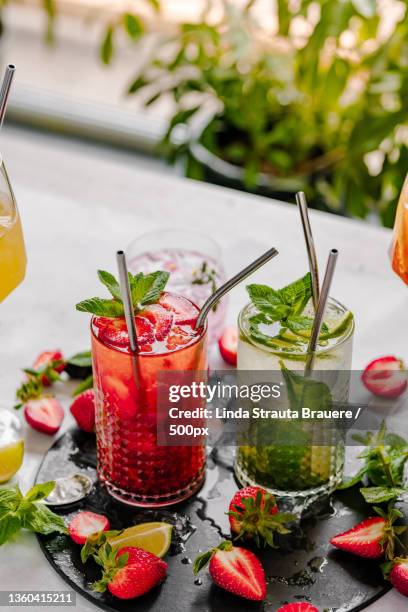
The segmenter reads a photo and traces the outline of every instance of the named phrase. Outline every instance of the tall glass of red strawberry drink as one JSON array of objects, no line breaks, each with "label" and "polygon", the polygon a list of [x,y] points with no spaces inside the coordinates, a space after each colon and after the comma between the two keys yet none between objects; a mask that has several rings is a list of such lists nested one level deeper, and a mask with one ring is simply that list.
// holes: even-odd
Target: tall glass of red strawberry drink
[{"label": "tall glass of red strawberry drink", "polygon": [[[98,457],[98,477],[105,485],[112,496],[126,503],[138,506],[158,507],[173,504],[191,496],[202,484],[205,472],[205,443],[192,446],[160,446],[157,442],[157,390],[159,373],[164,371],[205,373],[207,366],[206,339],[206,328],[196,331],[194,327],[199,311],[195,305],[184,297],[167,292],[160,292],[156,302],[138,306],[135,318],[138,347],[136,358],[131,352],[126,324],[124,317],[93,316],[91,323],[96,416],[97,451]],[[93,300],[89,300],[76,307],[80,310],[87,310],[95,313],[97,309],[84,306]],[[115,308],[119,301],[111,300]]]}]

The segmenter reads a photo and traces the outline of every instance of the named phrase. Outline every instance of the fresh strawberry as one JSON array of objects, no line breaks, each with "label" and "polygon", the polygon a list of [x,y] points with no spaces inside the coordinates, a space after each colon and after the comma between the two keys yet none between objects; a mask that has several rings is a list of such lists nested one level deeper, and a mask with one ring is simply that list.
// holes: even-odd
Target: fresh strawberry
[{"label": "fresh strawberry", "polygon": [[155,555],[140,548],[130,547],[125,547],[116,552],[112,550],[108,543],[99,549],[97,556],[97,561],[103,568],[103,574],[102,579],[93,585],[93,590],[100,592],[104,592],[107,588],[111,594],[121,599],[131,599],[143,595],[165,579],[167,571],[167,564]]},{"label": "fresh strawberry", "polygon": [[110,524],[108,518],[103,515],[88,511],[80,511],[73,517],[68,526],[68,531],[71,538],[74,542],[81,545],[85,544],[88,537],[96,533],[109,530]]},{"label": "fresh strawberry", "polygon": [[306,602],[297,602],[295,603],[289,603],[282,606],[276,612],[320,612],[317,608],[311,604]]},{"label": "fresh strawberry", "polygon": [[93,389],[86,390],[76,397],[70,408],[71,413],[75,419],[80,429],[86,432],[93,432],[95,427],[95,414],[94,391]]},{"label": "fresh strawberry", "polygon": [[268,493],[266,490],[256,486],[249,486],[245,488],[237,491],[230,503],[228,512],[231,530],[238,537],[253,537],[258,545],[265,542],[274,547],[273,534],[276,531],[282,534],[290,533],[289,531],[283,524],[294,519],[294,515],[283,513],[279,513],[274,496]]},{"label": "fresh strawberry", "polygon": [[46,396],[28,400],[24,406],[24,415],[27,422],[33,429],[51,435],[55,434],[60,427],[64,418],[64,412],[62,406],[55,398]]},{"label": "fresh strawberry", "polygon": [[227,364],[237,366],[237,356],[238,336],[238,332],[236,326],[227,326],[224,331],[218,342],[221,355]]},{"label": "fresh strawberry", "polygon": [[386,356],[374,360],[367,365],[362,375],[362,382],[370,392],[377,396],[390,399],[396,398],[402,394],[407,387],[408,379],[404,364],[401,360],[393,356]]},{"label": "fresh strawberry", "polygon": [[404,596],[408,596],[408,557],[404,558],[395,558],[392,563],[392,568],[389,574],[389,579],[392,585]]},{"label": "fresh strawberry", "polygon": [[381,509],[375,508],[380,516],[366,519],[349,530],[331,538],[330,543],[338,548],[343,550],[365,558],[378,559],[384,556],[387,558],[392,558],[396,540],[398,542],[398,535],[404,532],[407,527],[399,526],[393,526],[394,521],[402,516],[401,512],[394,508],[390,508],[387,515]]},{"label": "fresh strawberry", "polygon": [[[58,349],[53,351],[46,351],[41,353],[37,358],[32,366],[32,370],[38,374],[41,374],[41,381],[44,386],[50,386],[54,380],[58,379],[58,374],[64,370],[65,364],[62,353]],[[27,371],[30,377],[31,376],[30,369],[28,369]]]},{"label": "fresh strawberry", "polygon": [[189,324],[191,325],[196,322],[200,310],[191,302],[187,299],[179,295],[168,292],[163,292],[159,300],[160,305],[167,310],[175,314],[174,324],[185,325]]},{"label": "fresh strawberry", "polygon": [[264,569],[255,554],[245,548],[234,547],[230,541],[224,541],[219,544],[219,546],[197,557],[192,567],[195,575],[209,563],[209,572],[215,584],[228,591],[236,595],[250,600],[261,601],[266,598],[266,585]]},{"label": "fresh strawberry", "polygon": [[[98,337],[104,342],[116,347],[125,348],[129,347],[129,339],[126,322],[124,318],[95,317],[93,321],[94,325],[98,328]],[[154,328],[151,322],[146,318],[139,315],[135,317],[135,321],[138,344],[140,347],[154,343]]]},{"label": "fresh strawberry", "polygon": [[148,306],[137,315],[148,319],[153,325],[156,340],[161,341],[166,339],[171,329],[175,317],[174,313],[170,312],[158,304],[153,304]]}]

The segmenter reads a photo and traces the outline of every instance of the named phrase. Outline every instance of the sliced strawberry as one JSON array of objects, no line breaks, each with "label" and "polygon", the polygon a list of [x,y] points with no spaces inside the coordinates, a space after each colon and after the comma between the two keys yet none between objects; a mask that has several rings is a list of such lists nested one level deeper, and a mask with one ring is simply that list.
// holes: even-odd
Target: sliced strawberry
[{"label": "sliced strawberry", "polygon": [[182,296],[168,292],[163,292],[159,300],[159,304],[167,310],[175,314],[175,318],[174,323],[181,325],[194,324],[196,321],[200,310],[190,301]]},{"label": "sliced strawberry", "polygon": [[125,547],[120,549],[117,553],[109,548],[105,544],[99,551],[96,557],[98,562],[103,568],[103,572],[102,579],[93,585],[94,591],[103,592],[108,589],[112,595],[121,599],[131,599],[142,595],[150,590],[165,579],[167,571],[167,564],[155,555],[140,548],[132,547]]},{"label": "sliced strawberry", "polygon": [[73,517],[68,526],[68,532],[72,540],[76,543],[81,545],[85,544],[88,537],[99,532],[109,530],[110,526],[108,518],[103,515],[88,511],[80,511]]},{"label": "sliced strawberry", "polygon": [[408,597],[408,557],[406,558],[395,558],[393,561],[393,566],[390,573],[389,578],[393,586],[403,595]]},{"label": "sliced strawberry", "polygon": [[389,546],[392,546],[394,537],[393,529],[389,521],[379,516],[366,519],[349,530],[331,538],[330,543],[334,546],[343,550],[365,558],[377,559],[382,557],[386,553]]},{"label": "sliced strawberry", "polygon": [[197,557],[194,562],[193,570],[196,575],[209,561],[209,572],[215,584],[228,591],[234,594],[247,599],[257,601],[262,601],[266,596],[266,587],[265,574],[262,566],[255,554],[246,549],[233,546],[231,542],[225,541],[215,548]]},{"label": "sliced strawberry", "polygon": [[288,522],[294,519],[295,515],[279,513],[274,496],[270,494],[264,489],[257,486],[249,486],[236,492],[230,503],[228,512],[231,530],[232,532],[240,537],[254,538],[256,543],[260,545],[266,542],[271,546],[274,547],[273,535],[275,531],[284,534],[289,532],[284,523]]},{"label": "sliced strawberry", "polygon": [[[121,348],[129,348],[129,338],[125,319],[121,318],[117,318],[95,317],[93,321],[94,325],[99,329],[98,336],[102,341]],[[154,343],[154,328],[151,322],[147,318],[137,315],[135,319],[137,338],[140,347]]]},{"label": "sliced strawberry", "polygon": [[174,313],[170,312],[158,304],[153,304],[146,307],[138,316],[142,316],[150,321],[154,327],[155,338],[159,341],[166,339],[170,331],[175,317]]},{"label": "sliced strawberry", "polygon": [[317,608],[311,604],[307,602],[297,602],[295,603],[289,603],[282,606],[276,612],[320,612]]},{"label": "sliced strawberry", "polygon": [[60,427],[64,418],[64,412],[62,406],[55,398],[46,396],[46,397],[28,400],[24,406],[24,415],[27,422],[33,429],[51,435],[55,434]]},{"label": "sliced strawberry", "polygon": [[41,377],[42,384],[45,386],[49,386],[52,382],[47,375],[47,369],[53,370],[58,373],[60,373],[65,369],[65,364],[63,356],[60,350],[54,350],[52,351],[45,351],[40,354],[36,359],[32,367],[32,369],[40,373],[44,372]]},{"label": "sliced strawberry", "polygon": [[407,375],[403,362],[399,359],[393,356],[386,356],[374,360],[367,365],[362,375],[362,382],[370,392],[377,396],[391,399],[400,396],[405,390],[408,384]]},{"label": "sliced strawberry", "polygon": [[70,408],[71,413],[75,419],[80,429],[86,432],[93,432],[95,427],[95,414],[94,391],[93,389],[88,389],[76,397]]},{"label": "sliced strawberry", "polygon": [[237,364],[238,331],[236,326],[227,326],[224,331],[218,342],[221,355],[227,364],[236,366]]}]

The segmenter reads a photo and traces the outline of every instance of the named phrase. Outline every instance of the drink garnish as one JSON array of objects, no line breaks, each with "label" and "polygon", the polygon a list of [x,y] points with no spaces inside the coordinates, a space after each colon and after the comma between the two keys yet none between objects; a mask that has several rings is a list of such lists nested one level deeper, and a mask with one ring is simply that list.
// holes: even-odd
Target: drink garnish
[{"label": "drink garnish", "polygon": [[42,501],[51,493],[55,485],[54,481],[34,485],[24,496],[18,485],[6,486],[0,487],[0,546],[15,535],[23,528],[36,533],[49,534],[55,532],[66,534],[67,530],[63,520],[60,516],[51,511]]},{"label": "drink garnish", "polygon": [[[139,312],[146,306],[157,302],[167,283],[169,276],[169,272],[157,271],[149,274],[138,273],[135,275],[129,273],[129,282],[133,307],[135,312]],[[84,300],[76,305],[77,311],[87,312],[102,317],[124,317],[124,310],[119,283],[113,275],[106,271],[98,270],[98,277],[108,290],[113,298],[107,299],[95,297]]]},{"label": "drink garnish", "polygon": [[[277,350],[286,350],[290,352],[296,346],[304,345],[308,343],[313,326],[314,317],[306,315],[304,311],[312,295],[311,274],[307,273],[306,275],[281,289],[276,290],[266,285],[251,284],[246,287],[252,303],[259,312],[249,318],[249,334],[256,341]],[[331,325],[323,321],[319,339],[319,343],[324,345],[328,340],[339,336],[347,330],[353,319],[352,313],[347,311],[340,320]],[[272,329],[268,334],[268,327]]]}]

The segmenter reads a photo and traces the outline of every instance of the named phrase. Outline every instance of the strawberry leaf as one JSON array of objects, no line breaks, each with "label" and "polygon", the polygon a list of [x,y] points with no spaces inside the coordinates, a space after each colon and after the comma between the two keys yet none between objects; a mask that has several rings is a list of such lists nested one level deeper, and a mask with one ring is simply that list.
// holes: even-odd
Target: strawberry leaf
[{"label": "strawberry leaf", "polygon": [[76,387],[72,393],[72,397],[75,397],[80,394],[85,390],[93,388],[94,378],[93,380],[93,375],[91,374]]},{"label": "strawberry leaf", "polygon": [[207,565],[210,561],[214,553],[214,549],[212,549],[208,551],[196,557],[196,558],[193,563],[193,571],[194,575],[195,575],[207,566]]}]

